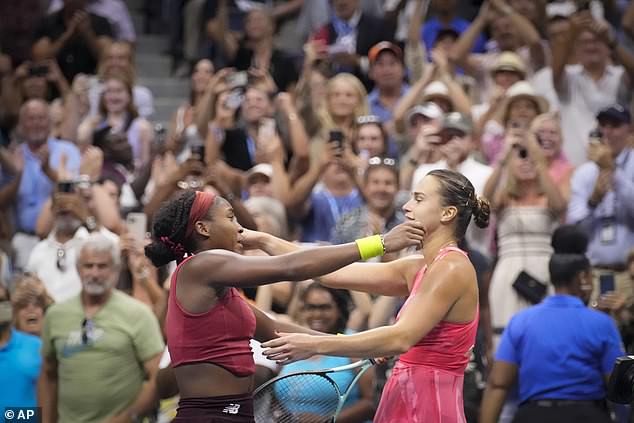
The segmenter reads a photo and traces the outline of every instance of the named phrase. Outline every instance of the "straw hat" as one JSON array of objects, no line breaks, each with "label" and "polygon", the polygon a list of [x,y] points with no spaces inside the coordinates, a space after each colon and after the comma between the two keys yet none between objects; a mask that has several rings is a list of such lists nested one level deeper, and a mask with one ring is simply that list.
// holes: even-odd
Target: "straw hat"
[{"label": "straw hat", "polygon": [[549,108],[549,103],[547,99],[536,92],[530,83],[523,80],[517,82],[507,89],[505,97],[502,107],[500,108],[501,112],[500,121],[504,123],[504,118],[508,116],[509,108],[512,102],[520,98],[526,98],[532,100],[537,106],[537,115],[548,112]]}]

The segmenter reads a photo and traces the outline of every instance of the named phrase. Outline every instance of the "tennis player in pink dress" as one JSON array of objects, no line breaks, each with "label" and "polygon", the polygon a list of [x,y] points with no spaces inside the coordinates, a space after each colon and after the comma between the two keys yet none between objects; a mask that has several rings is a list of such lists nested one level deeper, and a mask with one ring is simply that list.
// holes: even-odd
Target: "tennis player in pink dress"
[{"label": "tennis player in pink dress", "polygon": [[[461,174],[447,170],[436,170],[429,173],[417,186],[410,200],[403,208],[407,218],[421,223],[425,231],[421,254],[406,257],[387,263],[355,263],[320,279],[327,286],[394,296],[408,296],[394,324],[346,336],[315,336],[303,334],[283,334],[278,338],[264,343],[265,355],[281,363],[286,363],[304,359],[316,354],[355,357],[382,357],[396,355],[400,357],[384,389],[374,423],[466,423],[463,401],[463,376],[475,339],[479,316],[477,283],[475,271],[465,252],[457,248],[472,218],[479,227],[487,227],[489,217],[489,206],[486,200],[476,197],[472,184]],[[285,253],[297,249],[296,245],[258,233],[260,248],[273,255]]]}]

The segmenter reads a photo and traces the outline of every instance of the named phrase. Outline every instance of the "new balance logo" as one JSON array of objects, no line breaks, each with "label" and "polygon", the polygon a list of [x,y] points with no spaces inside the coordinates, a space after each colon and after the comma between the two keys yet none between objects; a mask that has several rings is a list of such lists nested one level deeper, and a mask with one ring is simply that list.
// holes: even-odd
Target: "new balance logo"
[{"label": "new balance logo", "polygon": [[231,414],[238,414],[240,406],[240,404],[230,404],[224,408],[222,412],[224,413]]}]

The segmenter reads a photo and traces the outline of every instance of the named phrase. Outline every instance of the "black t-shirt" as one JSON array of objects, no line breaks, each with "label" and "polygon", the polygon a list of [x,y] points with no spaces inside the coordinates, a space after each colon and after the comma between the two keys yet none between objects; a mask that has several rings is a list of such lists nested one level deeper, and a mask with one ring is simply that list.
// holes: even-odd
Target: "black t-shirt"
[{"label": "black t-shirt", "polygon": [[[287,91],[292,83],[298,82],[299,74],[295,62],[283,53],[277,50],[273,50],[268,70],[276,84],[279,91]],[[235,58],[230,65],[240,71],[245,71],[252,67],[253,55],[253,51],[247,47],[241,42]]]},{"label": "black t-shirt", "polygon": [[[97,63],[99,58],[95,55],[77,31],[66,44],[61,48],[56,57],[59,66],[63,74],[70,83],[75,75],[79,73],[92,74],[96,74]],[[63,10],[45,17],[41,22],[35,33],[35,41],[47,37],[53,42],[56,40],[65,32],[66,28],[63,17]],[[90,25],[97,37],[106,36],[112,37],[113,32],[110,24],[107,19],[89,12]]]},{"label": "black t-shirt", "polygon": [[221,150],[224,156],[226,163],[230,166],[247,172],[254,164],[251,155],[255,150],[255,145],[254,141],[250,141],[247,133],[243,128],[237,127],[238,128],[227,129],[225,132],[225,138]]}]

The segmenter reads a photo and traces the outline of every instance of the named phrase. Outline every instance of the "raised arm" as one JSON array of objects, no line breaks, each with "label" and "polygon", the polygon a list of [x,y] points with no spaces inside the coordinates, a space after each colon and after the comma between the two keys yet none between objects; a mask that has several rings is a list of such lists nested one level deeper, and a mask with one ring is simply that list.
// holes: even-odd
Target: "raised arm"
[{"label": "raised arm", "polygon": [[547,199],[549,210],[557,217],[561,216],[566,213],[567,203],[562,194],[559,188],[552,179],[550,175],[547,162],[534,134],[530,134],[525,141],[525,146],[529,156],[535,164],[537,172],[540,187]]},{"label": "raised arm", "polygon": [[[206,281],[210,285],[243,287],[256,286],[284,281],[300,281],[327,274],[362,259],[360,249],[355,242],[341,245],[317,247],[305,249],[273,257],[261,256],[244,256],[229,251],[219,250],[208,251],[197,254],[181,271],[184,277],[189,279]],[[410,221],[397,226],[384,236],[385,253],[399,251],[404,248],[420,245],[424,232],[420,223]]]},{"label": "raised arm", "polygon": [[404,53],[406,66],[410,73],[410,81],[416,81],[422,78],[426,64],[426,49],[424,44],[421,39],[421,31],[430,0],[416,0],[414,11],[409,22],[408,35],[406,40]]},{"label": "raised arm", "polygon": [[433,80],[435,76],[435,66],[427,66],[423,75],[400,100],[395,107],[393,117],[396,133],[404,133],[406,129],[405,119],[408,111],[412,108],[421,97],[424,90]]},{"label": "raised arm", "polygon": [[[405,296],[409,293],[407,279],[406,269],[411,264],[411,260],[420,260],[420,256],[401,259],[386,263],[353,263],[334,272],[317,278],[322,285],[334,288],[366,292],[379,295],[394,296]],[[303,248],[298,245],[271,235],[258,232],[250,232],[246,235],[253,240],[253,245],[270,255],[277,256],[301,250]]]},{"label": "raised arm", "polygon": [[540,69],[545,66],[545,54],[539,33],[528,18],[518,13],[504,0],[491,0],[492,5],[502,14],[508,16],[517,32],[520,38],[529,48],[532,63],[535,70]]},{"label": "raised arm", "polygon": [[317,338],[305,335],[286,335],[262,345],[269,349],[264,352],[269,358],[285,363],[307,358],[315,354],[354,357],[373,357],[390,356],[404,353],[430,332],[449,312],[460,299],[465,295],[465,291],[476,290],[474,270],[467,261],[448,258],[428,270],[425,283],[402,311],[398,321],[393,326],[385,326],[348,336],[325,336]]},{"label": "raised arm", "polygon": [[569,29],[566,34],[556,40],[552,44],[552,65],[553,83],[557,93],[561,97],[566,94],[566,82],[565,67],[574,51],[573,47],[575,41],[581,30],[585,27],[589,27],[592,23],[592,18],[588,11],[583,13],[574,14],[570,19],[571,24]]},{"label": "raised arm", "polygon": [[468,60],[470,53],[476,42],[478,37],[484,30],[491,16],[491,9],[488,2],[484,2],[478,14],[471,24],[460,36],[450,51],[450,59],[452,63],[468,70]]}]

